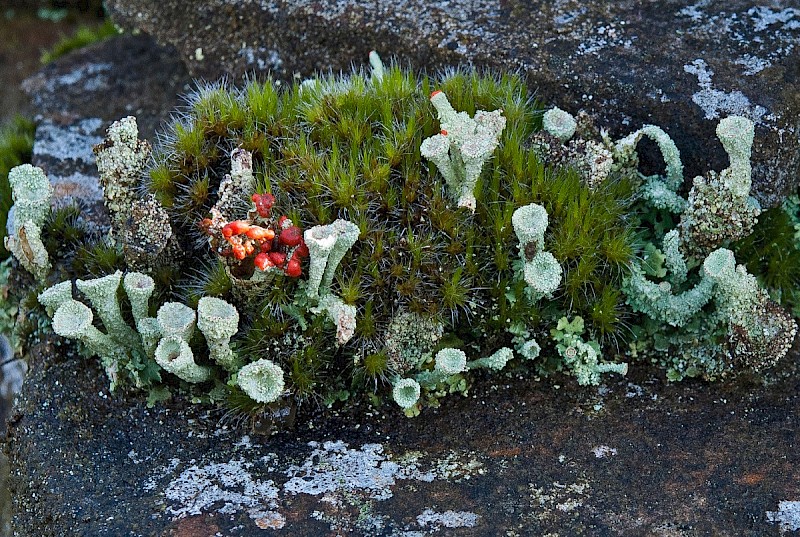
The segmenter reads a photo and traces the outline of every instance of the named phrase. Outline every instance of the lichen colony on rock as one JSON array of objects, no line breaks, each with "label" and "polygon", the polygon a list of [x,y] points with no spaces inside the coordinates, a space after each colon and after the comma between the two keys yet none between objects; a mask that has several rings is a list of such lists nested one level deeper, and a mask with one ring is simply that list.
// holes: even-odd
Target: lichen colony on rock
[{"label": "lichen colony on rock", "polygon": [[[22,168],[15,174],[17,210],[8,246],[25,267],[44,283],[37,292],[57,334],[78,341],[87,353],[99,356],[113,387],[131,386],[150,390],[152,401],[180,388],[199,401],[229,404],[232,408],[265,414],[315,398],[330,402],[376,391],[413,417],[451,393],[466,393],[474,379],[509,370],[545,375],[564,371],[582,385],[598,384],[606,374],[626,374],[632,360],[667,348],[677,359],[665,364],[672,379],[699,373],[711,378],[746,369],[761,371],[783,357],[795,336],[795,322],[734,259],[729,247],[752,231],[760,210],[749,196],[752,128],[743,118],[723,119],[717,132],[732,160],[729,169],[696,179],[687,199],[682,198],[683,169],[677,147],[662,129],[649,125],[616,142],[586,119],[556,108],[541,116],[520,78],[453,70],[433,79],[384,65],[373,55],[371,72],[313,79],[284,89],[270,80],[249,82],[239,90],[223,83],[199,85],[153,150],[138,135],[135,118],[125,118],[110,126],[106,140],[95,148],[111,228],[94,246],[30,258],[14,241],[26,225],[47,234],[48,192],[38,170]],[[637,144],[644,135],[653,139],[665,155],[666,176],[643,177],[638,171]]]}]

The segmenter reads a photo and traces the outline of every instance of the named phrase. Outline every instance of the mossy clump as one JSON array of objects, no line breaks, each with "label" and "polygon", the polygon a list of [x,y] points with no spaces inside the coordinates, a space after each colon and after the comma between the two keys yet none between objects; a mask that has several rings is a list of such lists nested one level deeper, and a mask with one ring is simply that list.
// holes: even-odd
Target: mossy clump
[{"label": "mossy clump", "polygon": [[[224,301],[239,315],[223,360],[213,357],[213,345],[187,335],[162,352],[162,362],[172,367],[171,356],[195,357],[204,375],[161,375],[166,384],[179,384],[198,401],[227,403],[234,412],[280,416],[305,400],[332,405],[358,394],[389,401],[398,386],[419,386],[419,396],[401,409],[411,417],[449,393],[466,393],[476,369],[533,368],[538,373],[579,372],[557,354],[549,331],[563,318],[584,318],[583,336],[596,347],[596,363],[614,364],[613,342],[626,335],[626,311],[621,285],[637,252],[636,222],[627,217],[637,184],[627,173],[611,173],[602,182],[587,184],[575,170],[547,168],[530,142],[541,126],[541,110],[519,77],[455,70],[426,77],[395,67],[309,80],[288,87],[269,80],[251,80],[239,89],[222,82],[200,85],[159,138],[148,170],[126,157],[135,148],[150,148],[135,139],[135,118],[125,118],[111,126],[108,139],[94,149],[105,162],[125,165],[125,188],[141,172],[141,194],[169,222],[155,231],[171,244],[168,256],[141,256],[142,262],[131,267],[126,248],[138,247],[138,234],[125,243],[124,230],[137,227],[135,201],[105,197],[117,213],[114,232],[102,237],[81,228],[74,207],[53,211],[43,237],[56,262],[57,281],[95,278],[121,271],[145,273],[155,284],[149,315],[166,302],[179,302],[193,309]],[[466,191],[456,195],[436,164],[420,154],[425,139],[447,136],[448,127],[454,163],[472,166]],[[542,239],[521,245],[512,220],[519,208],[536,204],[548,217]],[[525,279],[525,264],[544,252],[558,267],[559,283],[537,294]],[[152,401],[164,398],[165,386],[142,382],[137,370],[114,370],[113,385],[149,388]],[[467,130],[477,126],[496,135],[475,167]],[[447,123],[438,117],[431,95],[453,106]],[[255,363],[269,365],[270,376],[240,374]],[[120,316],[132,327],[135,314],[123,299]],[[444,350],[460,359],[460,368],[443,367]],[[102,181],[119,181],[119,172],[102,167]],[[599,362],[601,345],[612,351]],[[546,346],[547,359],[536,359],[542,346]]]},{"label": "mossy clump", "polygon": [[732,247],[738,261],[746,266],[749,273],[756,275],[762,287],[767,290],[776,301],[791,311],[800,312],[800,241],[795,236],[795,226],[792,216],[793,207],[787,203],[786,207],[778,207],[767,210],[760,215],[752,234],[736,242]]},{"label": "mossy clump", "polygon": [[[618,284],[635,251],[634,232],[624,216],[634,187],[624,178],[610,179],[592,191],[574,172],[547,170],[525,144],[540,123],[539,110],[521,79],[513,75],[491,76],[456,70],[437,77],[419,77],[398,68],[389,68],[380,79],[362,73],[309,81],[285,89],[270,81],[252,81],[239,90],[220,83],[199,87],[159,143],[147,187],[167,209],[192,256],[214,259],[199,226],[217,201],[217,189],[231,169],[230,153],[237,147],[252,152],[256,192],[275,195],[275,207],[304,229],[344,219],[357,225],[361,235],[342,261],[331,291],[357,308],[356,336],[343,349],[330,344],[325,324],[309,318],[308,309],[295,300],[304,279],[278,274],[259,294],[257,307],[242,313],[245,323],[241,343],[253,359],[285,356],[288,387],[302,393],[332,385],[328,377],[339,378],[355,362],[359,377],[385,379],[393,362],[383,357],[385,333],[398,313],[408,312],[434,319],[464,347],[488,354],[510,343],[509,325],[522,325],[536,332],[544,321],[579,315],[587,319],[587,330],[598,339],[618,334],[624,308]],[[507,122],[499,147],[486,164],[475,191],[476,212],[455,206],[436,167],[420,157],[421,141],[441,131],[428,95],[435,89],[445,93],[455,109],[473,116],[477,110],[501,110]],[[541,204],[552,218],[545,244],[564,269],[564,285],[550,298],[535,304],[518,272],[518,246],[511,221],[514,210],[531,202]],[[206,293],[243,305],[218,262],[212,261],[206,274],[196,275],[185,283],[191,302]],[[239,218],[247,216],[249,191],[241,194]]]}]

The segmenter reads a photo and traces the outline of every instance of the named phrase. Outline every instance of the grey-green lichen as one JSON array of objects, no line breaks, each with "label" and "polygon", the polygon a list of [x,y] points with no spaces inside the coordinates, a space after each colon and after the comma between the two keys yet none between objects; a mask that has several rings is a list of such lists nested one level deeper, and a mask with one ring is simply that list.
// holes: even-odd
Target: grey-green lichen
[{"label": "grey-green lichen", "polygon": [[557,107],[555,107],[546,111],[543,115],[543,130],[559,139],[562,143],[568,141],[576,132],[577,123],[574,117],[567,112]]},{"label": "grey-green lichen", "polygon": [[523,276],[533,295],[537,299],[552,293],[558,288],[562,278],[562,268],[552,253],[543,251],[544,241],[544,234],[548,224],[548,216],[546,210],[541,205],[531,204],[516,209],[512,216],[513,227],[519,241],[520,256],[523,261]]},{"label": "grey-green lichen", "polygon": [[333,280],[336,269],[346,253],[358,239],[360,230],[356,224],[342,219],[338,219],[331,224],[313,227],[305,231],[304,238],[310,253],[310,261],[309,276],[306,291],[309,298],[316,299],[327,293]]},{"label": "grey-green lichen", "polygon": [[[731,167],[719,174],[718,187],[682,199],[683,168],[677,147],[662,129],[648,125],[617,142],[595,128],[586,114],[552,110],[543,116],[544,131],[536,132],[537,110],[520,79],[454,71],[435,78],[417,77],[370,55],[371,70],[287,86],[253,80],[240,90],[221,83],[200,86],[162,140],[147,171],[141,169],[149,148],[138,140],[131,118],[114,125],[97,153],[113,223],[107,264],[98,274],[127,270],[122,286],[128,303],[114,309],[109,297],[88,297],[119,351],[103,359],[118,380],[151,387],[162,370],[162,383],[177,383],[201,401],[225,401],[233,410],[264,414],[313,398],[329,404],[364,395],[377,404],[387,392],[409,417],[453,394],[467,394],[472,380],[509,369],[543,376],[563,371],[582,385],[599,383],[607,372],[625,373],[632,357],[663,362],[670,378],[698,375],[715,378],[736,370],[739,365],[761,370],[780,356],[794,330],[746,277],[738,285],[749,290],[750,324],[729,314],[732,301],[701,265],[717,247],[730,247],[734,237],[698,238],[709,219],[700,209],[748,198],[750,143],[745,122],[736,119],[720,124],[719,136],[731,156]],[[664,156],[667,171],[648,178],[639,173],[636,146],[644,136],[654,139]],[[41,295],[51,311],[72,303],[69,284]],[[759,329],[778,343],[769,348]]]},{"label": "grey-green lichen", "polygon": [[712,171],[705,177],[699,176],[695,178],[689,195],[686,209],[682,215],[680,226],[685,250],[701,255],[721,246],[750,235],[761,211],[760,204],[750,195],[751,177],[750,155],[753,139],[754,125],[749,119],[736,116],[731,116],[720,121],[717,127],[717,135],[729,156],[730,166],[718,174]]},{"label": "grey-green lichen", "polygon": [[441,132],[423,141],[420,150],[421,155],[435,164],[444,178],[449,188],[451,195],[460,207],[465,207],[474,212],[476,207],[475,188],[485,162],[489,159],[499,144],[500,136],[505,128],[506,120],[502,115],[502,109],[489,112],[478,110],[472,119],[466,112],[456,112],[443,91],[434,91],[430,99],[437,112],[441,128]]},{"label": "grey-green lichen", "polygon": [[395,402],[404,410],[409,410],[417,404],[420,398],[421,392],[421,386],[415,379],[407,378],[399,379],[393,386],[392,391],[392,396]]},{"label": "grey-green lichen", "polygon": [[325,312],[330,320],[336,328],[336,341],[338,345],[342,345],[346,343],[354,336],[356,328],[356,310],[355,306],[346,304],[340,298],[330,294],[326,294],[321,298],[317,307],[311,309],[312,313],[316,313]]},{"label": "grey-green lichen", "polygon": [[502,347],[489,356],[468,362],[469,369],[485,368],[497,371],[502,370],[506,365],[510,361],[514,358],[514,354],[513,350],[507,347]]},{"label": "grey-green lichen", "polygon": [[244,392],[255,401],[259,403],[270,403],[276,401],[283,393],[285,385],[284,380],[284,375],[282,369],[271,360],[262,359],[246,365],[237,372],[237,382]]},{"label": "grey-green lichen", "polygon": [[626,376],[628,369],[628,363],[621,363],[601,362],[601,350],[599,344],[591,340],[585,342],[581,336],[584,332],[584,320],[580,317],[576,317],[570,322],[566,317],[560,319],[556,327],[551,330],[551,335],[556,344],[556,349],[564,360],[565,369],[571,374],[575,376],[579,385],[599,385],[601,374],[611,372]]},{"label": "grey-green lichen", "polygon": [[[155,317],[149,317],[150,305],[154,284],[151,277],[143,273],[129,272],[123,279],[121,272],[89,280],[76,280],[77,289],[91,302],[92,309],[73,298],[71,281],[61,282],[40,293],[39,300],[53,315],[53,330],[63,337],[80,341],[91,354],[99,356],[111,381],[112,390],[128,378],[137,387],[150,388],[161,378],[155,365],[189,383],[203,383],[215,376],[213,367],[196,363],[193,350],[190,345],[196,325],[200,326],[212,359],[226,370],[237,370],[239,363],[229,344],[230,339],[238,330],[238,313],[234,307],[221,299],[205,297],[198,306],[198,312],[180,302],[168,302],[161,304]],[[127,323],[119,299],[120,286],[124,289],[134,322],[135,330]],[[102,321],[107,332],[102,332],[93,325],[93,308]]]},{"label": "grey-green lichen", "polygon": [[721,248],[709,254],[703,264],[703,270],[706,276],[717,284],[715,298],[720,310],[726,317],[730,327],[731,348],[735,359],[740,361],[747,367],[758,370],[773,366],[779,360],[784,357],[791,347],[797,332],[797,324],[787,312],[769,298],[767,294],[758,284],[756,278],[747,272],[744,266],[736,264],[733,251]]},{"label": "grey-green lichen", "polygon": [[151,148],[149,142],[138,139],[138,128],[135,117],[129,116],[113,123],[109,128],[105,140],[94,148],[105,204],[111,217],[113,238],[121,248],[129,267],[138,270],[151,271],[164,264],[169,264],[178,251],[169,217],[163,206],[151,195],[141,198],[139,186],[144,170],[151,157]]},{"label": "grey-green lichen", "polygon": [[238,332],[239,314],[235,307],[223,300],[215,297],[203,297],[198,301],[197,312],[197,326],[208,342],[210,358],[228,371],[234,371],[238,368],[235,354],[230,346],[230,339]]},{"label": "grey-green lichen", "polygon": [[49,213],[53,189],[42,169],[28,164],[14,167],[9,173],[8,180],[11,187],[14,204],[11,209],[7,223],[7,234],[4,241],[5,248],[10,251],[19,262],[40,281],[44,281],[51,268],[49,255],[42,241],[42,228]]},{"label": "grey-green lichen", "polygon": [[204,382],[210,379],[212,375],[212,370],[208,367],[199,365],[195,362],[193,352],[187,341],[179,336],[175,335],[166,335],[160,341],[155,350],[154,356],[157,363],[165,370],[190,383],[199,383]]}]

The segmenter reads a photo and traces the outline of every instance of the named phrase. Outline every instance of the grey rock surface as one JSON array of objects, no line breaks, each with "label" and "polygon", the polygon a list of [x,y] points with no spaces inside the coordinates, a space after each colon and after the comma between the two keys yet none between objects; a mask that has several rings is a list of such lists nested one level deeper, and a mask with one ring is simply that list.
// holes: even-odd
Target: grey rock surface
[{"label": "grey rock surface", "polygon": [[[800,390],[796,352],[781,365],[770,385],[740,382],[712,385],[695,382],[668,384],[646,366],[633,368],[630,378],[612,379],[598,388],[578,389],[571,380],[555,378],[539,382],[513,375],[491,382],[479,380],[468,397],[448,397],[440,409],[428,409],[417,419],[407,419],[391,404],[376,408],[359,403],[345,409],[301,408],[297,428],[268,438],[254,434],[245,420],[177,398],[148,410],[143,395],[110,394],[98,361],[75,356],[55,337],[30,350],[30,371],[10,420],[5,448],[10,460],[16,536],[188,536],[334,535],[418,537],[425,536],[631,535],[676,536],[713,535],[781,535],[795,530],[800,510],[800,452],[797,448]],[[74,83],[83,90],[52,92],[47,102],[53,123],[60,114],[67,116],[66,129],[135,112],[156,121],[166,109],[165,85],[94,86],[93,93],[79,79]],[[119,51],[130,38],[104,43],[79,61],[70,57],[37,83],[45,92],[50,79],[101,61],[126,74],[138,60]],[[86,173],[83,148],[73,147],[60,152],[47,148],[52,168],[63,174]],[[162,51],[147,69],[172,75],[174,56]],[[52,148],[49,126],[36,133],[39,147]],[[113,107],[127,101],[145,103],[138,112]]]},{"label": "grey rock surface", "polygon": [[190,76],[172,49],[159,46],[148,36],[125,36],[84,48],[47,66],[23,82],[22,87],[29,97],[36,114],[37,126],[32,163],[43,168],[54,187],[57,203],[77,203],[86,210],[88,219],[102,212],[102,197],[92,146],[101,142],[109,123],[128,115],[135,115],[143,136],[152,139],[158,126],[178,103],[179,95],[185,93],[190,86]]},{"label": "grey rock surface", "polygon": [[[797,186],[800,169],[800,126],[800,8],[794,0],[708,0],[688,1],[634,0],[594,2],[529,0],[409,1],[269,0],[108,0],[107,5],[116,23],[152,34],[159,42],[175,46],[194,75],[212,79],[226,74],[236,78],[249,71],[271,71],[284,79],[308,75],[316,69],[348,70],[352,63],[363,64],[371,48],[416,68],[434,69],[462,64],[523,72],[542,100],[574,113],[584,108],[615,136],[622,136],[649,122],[661,126],[676,140],[685,160],[687,179],[711,169],[721,170],[727,165],[725,153],[713,134],[717,121],[728,114],[742,114],[757,122],[754,167],[755,192],[762,204],[775,205],[783,194]],[[645,165],[652,169],[661,165],[655,153]]]},{"label": "grey rock surface", "polygon": [[492,536],[577,535],[608,536],[782,535],[795,530],[800,504],[800,453],[796,446],[800,386],[796,373],[769,386],[739,385],[668,384],[639,367],[631,378],[616,380],[596,388],[579,390],[570,382],[559,388],[557,378],[539,382],[513,376],[496,383],[479,382],[468,398],[450,397],[440,409],[428,409],[417,419],[406,419],[392,404],[375,409],[360,404],[346,411],[301,409],[298,428],[268,438],[253,434],[244,422],[180,399],[147,410],[142,397],[108,394],[103,373],[96,364],[44,343],[32,352],[31,372],[12,418],[8,443],[16,536],[86,535],[143,536],[266,535],[318,536],[333,535],[420,537],[426,535]]}]

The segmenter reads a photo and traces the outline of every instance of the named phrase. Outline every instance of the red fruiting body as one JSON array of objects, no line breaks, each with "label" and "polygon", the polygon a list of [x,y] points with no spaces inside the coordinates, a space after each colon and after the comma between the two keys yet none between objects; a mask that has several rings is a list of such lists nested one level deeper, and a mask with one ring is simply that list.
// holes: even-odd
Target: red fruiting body
[{"label": "red fruiting body", "polygon": [[256,240],[264,240],[266,239],[271,240],[274,238],[275,234],[273,230],[257,226],[253,226],[248,229],[246,233],[249,238]]},{"label": "red fruiting body", "polygon": [[436,90],[432,92],[430,96],[431,99],[437,95],[437,94],[441,93],[441,90]]},{"label": "red fruiting body", "polygon": [[266,241],[262,242],[260,246],[260,251],[263,252],[269,252],[272,248],[272,243],[271,239]]},{"label": "red fruiting body", "polygon": [[448,134],[446,130],[442,129],[440,132],[440,134],[446,136]]},{"label": "red fruiting body", "polygon": [[254,253],[255,249],[253,242],[249,240],[247,240],[244,244],[245,251],[247,255],[250,255]]},{"label": "red fruiting body", "polygon": [[243,260],[247,255],[245,248],[242,244],[235,244],[232,246],[232,250],[235,258],[239,260]]},{"label": "red fruiting body", "polygon": [[289,220],[287,216],[283,215],[279,218],[278,223],[278,227],[282,229],[287,220]]},{"label": "red fruiting body", "polygon": [[295,250],[293,255],[298,256],[304,258],[308,257],[310,255],[309,252],[308,248],[304,240],[301,240],[301,241],[299,245]]},{"label": "red fruiting body", "polygon": [[238,235],[247,232],[251,226],[248,222],[242,220],[239,220],[228,223],[222,229],[222,233],[225,238],[229,238],[235,235]]},{"label": "red fruiting body", "polygon": [[296,226],[291,226],[287,228],[282,230],[279,236],[279,240],[282,244],[290,247],[297,246],[301,241],[303,237],[301,230]]},{"label": "red fruiting body", "polygon": [[271,209],[275,202],[275,197],[271,194],[267,193],[263,194],[259,194],[255,193],[251,198],[255,205],[257,211],[259,215],[263,218],[269,218]]},{"label": "red fruiting body", "polygon": [[300,276],[302,272],[300,261],[297,257],[293,256],[289,261],[286,266],[285,273],[289,276],[294,278]]},{"label": "red fruiting body", "polygon": [[271,262],[276,266],[282,266],[286,259],[286,253],[280,252],[270,252],[266,255],[268,255]]},{"label": "red fruiting body", "polygon": [[261,270],[264,271],[273,266],[274,265],[269,258],[268,254],[264,253],[260,253],[255,257],[254,262],[255,266]]}]

